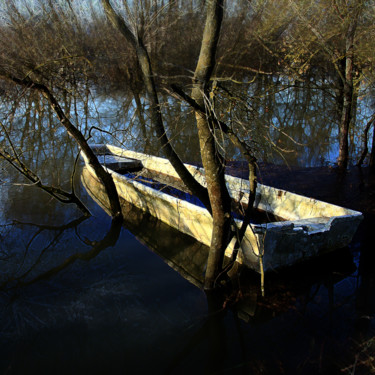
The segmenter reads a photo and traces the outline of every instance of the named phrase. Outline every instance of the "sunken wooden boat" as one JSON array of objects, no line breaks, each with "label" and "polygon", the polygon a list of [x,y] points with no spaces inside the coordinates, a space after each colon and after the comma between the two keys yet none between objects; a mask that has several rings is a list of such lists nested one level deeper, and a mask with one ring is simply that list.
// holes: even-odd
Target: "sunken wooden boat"
[{"label": "sunken wooden boat", "polygon": [[[351,241],[364,215],[359,212],[258,183],[254,208],[277,220],[264,223],[253,223],[249,225],[241,244],[241,250],[237,257],[237,261],[256,271],[261,272],[261,262],[264,271],[289,266],[327,252],[346,247]],[[185,234],[208,246],[211,244],[212,218],[208,211],[192,199],[186,199],[186,189],[168,160],[110,145],[91,145],[101,163],[112,175],[120,198],[149,213],[158,219]],[[226,180],[229,191],[233,200],[243,204],[247,204],[249,192],[249,182],[243,179],[227,175]],[[205,174],[202,168],[185,164],[197,181],[205,185]],[[83,154],[85,165],[85,173],[92,177],[87,185],[96,183],[102,184]],[[235,237],[226,250],[226,257],[232,256]],[[241,226],[241,219],[235,219],[236,225]],[[98,197],[102,202],[106,197]],[[152,234],[157,237],[158,233]]]}]

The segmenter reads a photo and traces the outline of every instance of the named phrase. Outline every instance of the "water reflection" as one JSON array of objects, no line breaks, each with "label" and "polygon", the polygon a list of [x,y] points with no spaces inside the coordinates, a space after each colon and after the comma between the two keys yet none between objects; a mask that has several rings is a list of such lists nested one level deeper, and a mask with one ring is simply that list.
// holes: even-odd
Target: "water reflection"
[{"label": "water reflection", "polygon": [[[121,204],[124,218],[123,223],[124,227],[131,231],[137,238],[140,241],[157,254],[163,258],[165,262],[193,284],[199,287],[203,287],[204,272],[208,254],[208,247],[202,244],[190,237],[169,226],[147,213],[137,208],[121,198]],[[94,200],[109,214],[108,201],[105,196],[105,191],[102,185],[96,181],[85,167],[82,172],[82,182],[86,189]]]},{"label": "water reflection", "polygon": [[[55,247],[66,230],[74,229],[76,232],[79,225],[84,221],[88,219],[86,215],[74,220],[68,224],[56,227],[52,226],[38,225],[27,223],[16,223],[17,226],[31,225],[37,227],[37,231],[26,245],[25,249],[22,255],[22,260],[16,260],[12,259],[12,263],[18,267],[12,274],[6,278],[0,286],[1,289],[11,290],[17,288],[24,287],[38,282],[42,280],[51,278],[71,265],[78,260],[88,261],[96,257],[99,253],[107,248],[115,245],[119,236],[122,224],[121,220],[112,220],[111,226],[104,238],[98,241],[91,241],[87,238],[81,240],[83,243],[92,247],[89,251],[75,253],[62,260],[55,266],[51,267],[56,260],[52,261],[48,257],[47,253],[49,249]],[[33,242],[37,242],[38,237],[46,230],[54,232],[53,238],[45,245],[40,249],[35,260],[31,260],[29,255]],[[52,256],[56,259],[56,253]],[[8,267],[7,272],[11,271]],[[35,270],[38,270],[37,275]]]},{"label": "water reflection", "polygon": [[[299,271],[266,278],[266,298],[261,297],[257,277],[242,270],[235,293],[228,291],[209,298],[198,288],[202,282],[207,249],[129,206],[123,227],[113,223],[86,194],[76,175],[75,188],[95,216],[82,220],[75,207],[62,205],[34,187],[12,183],[26,183],[1,160],[0,179],[0,269],[1,275],[0,306],[0,371],[12,374],[37,373],[179,373],[302,373],[336,373],[354,363],[359,347],[374,331],[374,281],[371,227],[367,228],[361,258],[354,248],[356,271],[351,252],[340,252],[341,261],[327,258]],[[305,166],[334,161],[336,157],[335,143],[325,141],[335,139],[335,124],[327,120],[332,109],[332,101],[317,90],[308,96],[298,88],[267,94],[260,84],[256,95],[264,98],[254,103],[253,114],[239,108],[227,113],[230,120],[251,126],[253,133],[243,127],[244,137],[258,133],[261,137],[269,137],[285,151],[282,156],[258,140],[264,160],[280,162],[285,156],[289,163]],[[40,99],[26,96],[7,123],[12,139],[25,160],[48,183],[69,186],[72,168],[78,150]],[[88,137],[93,125],[107,131],[91,130],[92,141],[127,145],[139,151],[159,153],[159,147],[152,142],[144,99],[130,100],[120,95],[92,97],[88,102],[66,103],[66,108]],[[196,161],[191,109],[166,99],[164,109],[171,137],[187,161]],[[235,151],[228,149],[228,158],[237,158]],[[284,177],[295,183],[295,176],[290,175]]]},{"label": "water reflection", "polygon": [[[332,95],[327,90],[311,87],[308,82],[302,83],[275,80],[271,77],[263,77],[247,85],[228,87],[239,100],[224,98],[218,101],[222,107],[217,109],[222,113],[222,120],[229,124],[246,140],[254,146],[260,161],[301,166],[319,166],[335,163],[338,151],[336,104]],[[142,152],[160,154],[160,147],[154,136],[149,119],[147,103],[140,93],[116,93],[101,95],[82,87],[84,95],[61,98],[62,104],[74,124],[94,143],[109,143],[123,146]],[[44,163],[54,165],[55,175],[63,167],[60,163],[61,158],[67,160],[66,167],[70,166],[70,159],[76,148],[70,140],[46,103],[36,92],[23,95],[22,99],[3,101],[1,107],[3,115],[2,119],[14,144],[30,167],[41,175],[43,179],[50,179],[44,171],[52,169],[42,167]],[[195,118],[191,108],[168,96],[162,96],[161,103],[167,132],[178,153],[188,162],[199,162],[195,122]],[[371,103],[363,101],[359,104],[357,118],[358,126],[352,129],[351,153],[354,159],[360,153],[362,129],[370,112]],[[225,142],[225,153],[228,160],[239,159],[239,153],[229,144]],[[8,146],[5,138],[0,137],[2,147]],[[242,100],[243,96],[250,99]]]},{"label": "water reflection", "polygon": [[[2,228],[2,256],[0,262],[2,277],[0,320],[1,371],[7,369],[12,373],[60,372],[81,373],[88,370],[93,373],[147,373],[152,367],[153,373],[212,373],[223,371],[234,373],[252,372],[277,373],[281,368],[288,373],[294,373],[296,363],[308,374],[310,365],[315,371],[320,356],[328,364],[341,357],[322,348],[342,348],[350,341],[352,334],[343,339],[342,324],[355,318],[356,312],[351,308],[357,297],[357,280],[351,252],[342,252],[340,262],[333,256],[302,270],[266,278],[266,298],[261,297],[258,278],[253,273],[241,272],[236,293],[225,292],[215,296],[206,296],[197,286],[201,285],[207,251],[203,245],[177,234],[168,227],[127,204],[124,226],[120,226],[101,213],[101,208],[95,205],[89,206],[96,216],[90,219],[70,219],[64,226],[53,224],[59,221],[64,208],[57,206],[49,224],[38,224],[13,222]],[[34,206],[23,205],[23,215],[32,219]],[[44,201],[34,194],[35,206]],[[148,362],[144,360],[144,352],[148,353]],[[310,361],[308,367],[301,359]]]}]

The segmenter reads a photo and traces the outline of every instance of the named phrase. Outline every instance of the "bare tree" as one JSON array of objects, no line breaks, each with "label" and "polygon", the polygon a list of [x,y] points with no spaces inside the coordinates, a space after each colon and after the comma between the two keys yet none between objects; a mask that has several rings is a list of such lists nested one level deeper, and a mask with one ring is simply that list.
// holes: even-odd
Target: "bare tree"
[{"label": "bare tree", "polygon": [[[206,277],[205,288],[209,289],[213,288],[215,279],[221,270],[225,249],[229,241],[231,217],[231,203],[224,179],[224,163],[218,152],[213,130],[206,117],[197,112],[196,116],[200,142],[202,159],[206,174],[208,196],[206,190],[199,184],[187,170],[175,152],[167,136],[163,123],[155,83],[153,77],[150,59],[142,40],[132,32],[121,17],[116,13],[108,0],[102,0],[103,6],[110,21],[125,37],[135,49],[142,72],[146,89],[151,105],[151,119],[164,152],[185,184],[194,194],[198,196],[205,205],[211,211],[213,218],[213,231]],[[202,41],[201,52],[194,77],[193,98],[200,107],[204,108],[204,100],[213,68],[215,64],[215,56],[223,12],[223,1],[210,1],[208,5],[205,29]]]},{"label": "bare tree", "polygon": [[[224,253],[234,233],[230,227],[234,223],[231,208],[231,199],[226,187],[225,178],[225,159],[221,154],[221,134],[228,135],[234,144],[241,149],[245,157],[249,161],[251,193],[248,207],[252,207],[255,198],[256,182],[255,164],[256,160],[250,147],[238,138],[231,128],[219,120],[213,108],[212,97],[213,92],[212,83],[212,74],[216,66],[216,56],[224,9],[224,1],[209,1],[206,5],[206,15],[199,57],[192,80],[193,89],[190,96],[179,87],[175,85],[170,86],[170,91],[187,102],[194,109],[200,146],[200,153],[206,176],[207,190],[198,184],[186,170],[173,148],[167,136],[163,122],[154,75],[152,70],[150,57],[140,32],[134,33],[123,18],[114,10],[109,0],[101,0],[109,21],[119,30],[136,51],[150,105],[151,117],[155,131],[161,143],[162,148],[181,178],[189,189],[200,198],[213,217],[213,229],[204,287],[208,290],[214,288],[216,280],[223,270]],[[237,250],[249,221],[250,209],[240,231],[236,246]]]}]

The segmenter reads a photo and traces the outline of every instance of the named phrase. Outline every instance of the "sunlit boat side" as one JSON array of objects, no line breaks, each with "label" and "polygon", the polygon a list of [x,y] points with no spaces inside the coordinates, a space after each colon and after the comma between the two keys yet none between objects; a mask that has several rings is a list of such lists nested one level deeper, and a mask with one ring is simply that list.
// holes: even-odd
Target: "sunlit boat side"
[{"label": "sunlit boat side", "polygon": [[[248,267],[260,272],[260,261],[262,261],[264,270],[274,269],[291,265],[346,246],[350,243],[363,217],[360,212],[345,208],[276,188],[258,184],[254,207],[283,220],[264,224],[250,224],[246,231],[237,260]],[[212,217],[206,209],[182,199],[172,196],[116,171],[129,169],[138,171],[138,175],[154,176],[159,180],[171,180],[181,182],[170,162],[166,159],[132,151],[110,145],[92,145],[92,149],[99,157],[102,163],[112,175],[120,197],[135,206],[149,213],[163,222],[209,246],[211,241]],[[246,204],[249,193],[249,184],[246,180],[231,176],[226,176],[227,186],[233,199]],[[199,182],[205,184],[204,169],[191,165],[185,165]],[[83,154],[85,167],[97,183],[101,183]],[[226,256],[231,257],[235,241],[234,238],[226,250]],[[241,226],[241,220],[235,219],[236,225]]]}]

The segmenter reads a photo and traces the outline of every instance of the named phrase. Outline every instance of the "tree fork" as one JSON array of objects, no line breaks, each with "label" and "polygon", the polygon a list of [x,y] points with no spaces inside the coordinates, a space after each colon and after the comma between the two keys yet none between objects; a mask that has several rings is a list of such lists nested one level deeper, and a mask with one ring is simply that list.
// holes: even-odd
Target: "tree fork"
[{"label": "tree fork", "polygon": [[250,222],[251,214],[256,195],[257,181],[257,177],[256,164],[257,160],[249,146],[237,136],[227,124],[217,119],[212,113],[211,109],[204,110],[194,99],[187,94],[179,87],[175,85],[171,85],[171,88],[176,95],[187,102],[195,111],[200,113],[203,118],[205,116],[208,121],[212,121],[217,129],[218,129],[228,136],[231,141],[242,153],[248,163],[249,173],[249,181],[250,191],[248,203],[246,208],[243,222],[240,229],[236,234],[236,242],[234,248],[233,255],[230,264],[226,266],[224,272],[230,269],[236,259],[240,245],[244,236],[246,229]]}]

